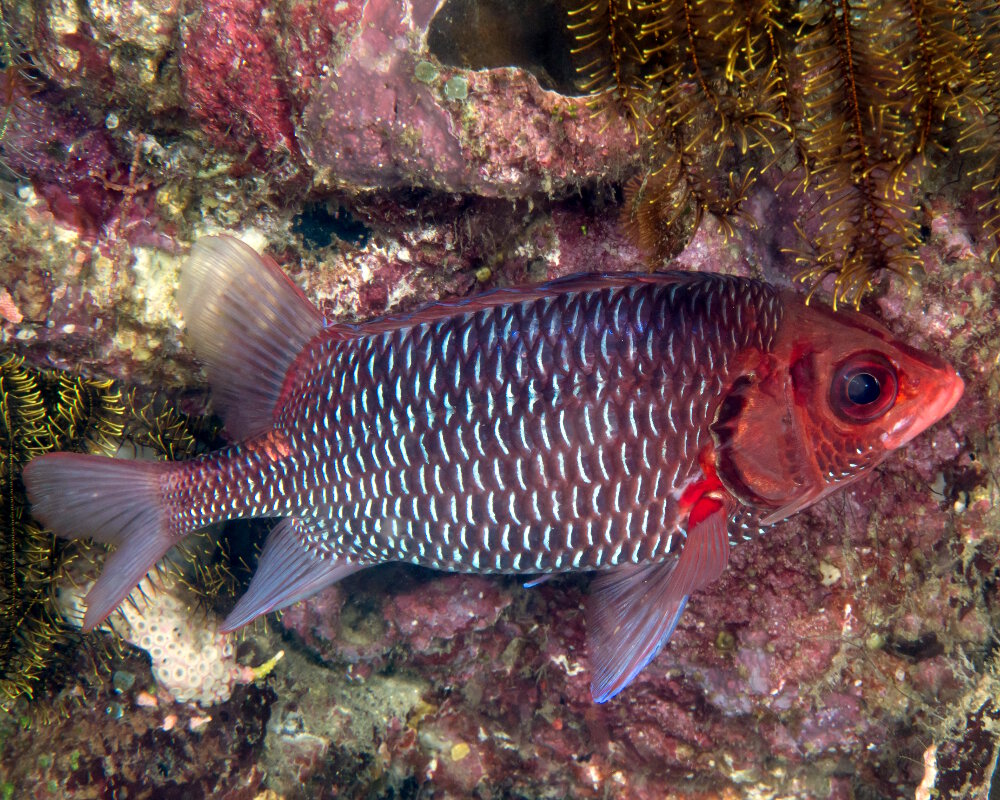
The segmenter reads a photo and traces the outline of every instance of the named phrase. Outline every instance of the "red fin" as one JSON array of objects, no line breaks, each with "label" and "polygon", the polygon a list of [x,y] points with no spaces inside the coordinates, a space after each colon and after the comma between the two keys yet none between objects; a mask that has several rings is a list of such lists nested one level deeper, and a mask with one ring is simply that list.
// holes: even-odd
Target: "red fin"
[{"label": "red fin", "polygon": [[686,487],[679,500],[679,510],[681,514],[688,514],[687,530],[692,530],[709,516],[724,507],[722,498],[728,496],[724,487],[716,473],[714,463],[714,453],[711,448],[706,448],[698,455],[703,476]]},{"label": "red fin", "polygon": [[657,273],[590,273],[565,276],[541,284],[495,289],[469,297],[437,302],[404,314],[391,314],[360,323],[340,323],[329,327],[332,334],[348,338],[377,334],[423,323],[433,322],[453,315],[473,312],[505,304],[523,302],[574,292],[593,291],[603,289],[626,287],[642,284],[681,284],[704,280],[704,274],[674,271]]},{"label": "red fin", "polygon": [[307,547],[304,538],[309,529],[298,518],[287,518],[280,521],[269,535],[247,592],[239,600],[221,626],[223,632],[232,631],[249,623],[259,616],[288,606],[313,595],[353,573],[371,565],[369,564],[345,563],[333,557],[321,558],[315,550]]},{"label": "red fin", "polygon": [[726,503],[711,495],[706,495],[699,499],[691,511],[687,536],[675,570],[673,592],[687,594],[711,584],[722,574],[728,562],[729,551],[728,523],[730,514]]},{"label": "red fin", "polygon": [[89,631],[96,627],[119,605],[177,540],[170,535],[170,517],[164,504],[161,486],[162,478],[173,466],[165,462],[147,462],[68,453],[40,455],[24,467],[23,475],[33,516],[64,539],[88,538],[114,545],[116,549],[108,556],[99,579],[87,595],[83,629]]},{"label": "red fin", "polygon": [[587,625],[588,647],[592,672],[591,691],[595,702],[604,703],[622,691],[656,655],[668,641],[674,630],[686,604],[687,595],[676,596],[671,589],[671,578],[676,566],[676,560],[640,566],[626,565],[598,575],[594,580],[587,606]]},{"label": "red fin", "polygon": [[669,641],[691,593],[715,580],[725,568],[729,552],[727,511],[724,504],[712,497],[704,497],[697,502],[692,515],[701,503],[719,503],[715,509],[703,516],[702,521],[691,528],[679,558],[644,566],[623,565],[594,578],[588,605],[588,644],[592,669],[591,691],[595,702],[604,703],[623,690]]},{"label": "red fin", "polygon": [[178,300],[186,322],[186,340],[206,368],[215,404],[232,436],[238,439],[246,439],[273,428],[275,408],[281,395],[287,373],[301,350],[323,329],[324,319],[319,311],[273,260],[260,255],[241,241],[227,236],[210,236],[197,241],[182,268]]}]

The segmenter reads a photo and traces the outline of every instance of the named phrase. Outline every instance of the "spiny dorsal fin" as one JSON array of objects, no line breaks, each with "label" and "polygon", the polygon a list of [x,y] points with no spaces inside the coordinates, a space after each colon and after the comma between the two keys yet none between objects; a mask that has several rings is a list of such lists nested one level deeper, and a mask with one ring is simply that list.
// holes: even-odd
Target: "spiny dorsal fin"
[{"label": "spiny dorsal fin", "polygon": [[578,273],[564,276],[539,284],[496,288],[468,297],[438,301],[407,312],[389,314],[358,323],[337,323],[328,328],[330,335],[345,339],[378,334],[424,323],[432,323],[457,314],[472,313],[501,305],[526,302],[561,294],[623,288],[646,284],[688,285],[706,282],[711,279],[704,273],[676,271],[649,273],[622,272],[618,273]]}]

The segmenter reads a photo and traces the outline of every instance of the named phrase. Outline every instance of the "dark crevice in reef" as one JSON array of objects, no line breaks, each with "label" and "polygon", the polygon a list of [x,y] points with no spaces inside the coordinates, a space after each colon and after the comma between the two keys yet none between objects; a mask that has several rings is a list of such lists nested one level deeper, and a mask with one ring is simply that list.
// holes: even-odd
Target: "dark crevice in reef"
[{"label": "dark crevice in reef", "polygon": [[887,643],[886,650],[916,662],[941,655],[944,651],[944,647],[935,633],[931,632],[919,636],[914,639],[893,638]]},{"label": "dark crevice in reef", "polygon": [[571,52],[574,44],[567,28],[567,14],[563,3],[558,0],[447,0],[434,17],[428,33],[428,44],[431,52],[442,64],[469,69],[483,69],[509,66],[522,68],[534,74],[544,88],[570,95],[580,93],[577,87],[577,76]]},{"label": "dark crevice in reef", "polygon": [[302,211],[293,218],[292,231],[301,236],[306,246],[312,250],[330,246],[335,239],[355,247],[364,247],[371,233],[370,229],[347,209],[334,203],[322,202],[311,202],[304,205]]}]

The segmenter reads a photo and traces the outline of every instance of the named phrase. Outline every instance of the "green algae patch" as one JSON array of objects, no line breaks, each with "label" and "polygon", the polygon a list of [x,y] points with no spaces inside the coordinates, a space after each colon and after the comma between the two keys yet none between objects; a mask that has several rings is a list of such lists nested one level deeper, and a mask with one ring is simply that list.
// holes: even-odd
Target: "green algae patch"
[{"label": "green algae patch", "polygon": [[419,81],[423,83],[429,84],[433,82],[437,79],[439,72],[438,67],[430,61],[423,60],[417,63],[414,70],[414,77]]},{"label": "green algae patch", "polygon": [[444,85],[443,90],[445,97],[451,100],[464,101],[468,96],[468,80],[463,76],[454,76],[447,81]]}]

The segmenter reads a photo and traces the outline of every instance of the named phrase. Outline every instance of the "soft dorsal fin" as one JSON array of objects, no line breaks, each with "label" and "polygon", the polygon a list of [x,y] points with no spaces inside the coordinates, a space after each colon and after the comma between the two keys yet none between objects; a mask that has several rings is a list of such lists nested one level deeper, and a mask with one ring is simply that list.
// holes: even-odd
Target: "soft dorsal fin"
[{"label": "soft dorsal fin", "polygon": [[233,438],[245,439],[273,428],[275,411],[288,370],[303,349],[324,327],[322,314],[272,259],[262,256],[242,242],[230,236],[210,236],[197,241],[182,268],[178,301],[186,322],[186,341],[206,368],[214,402]]}]

